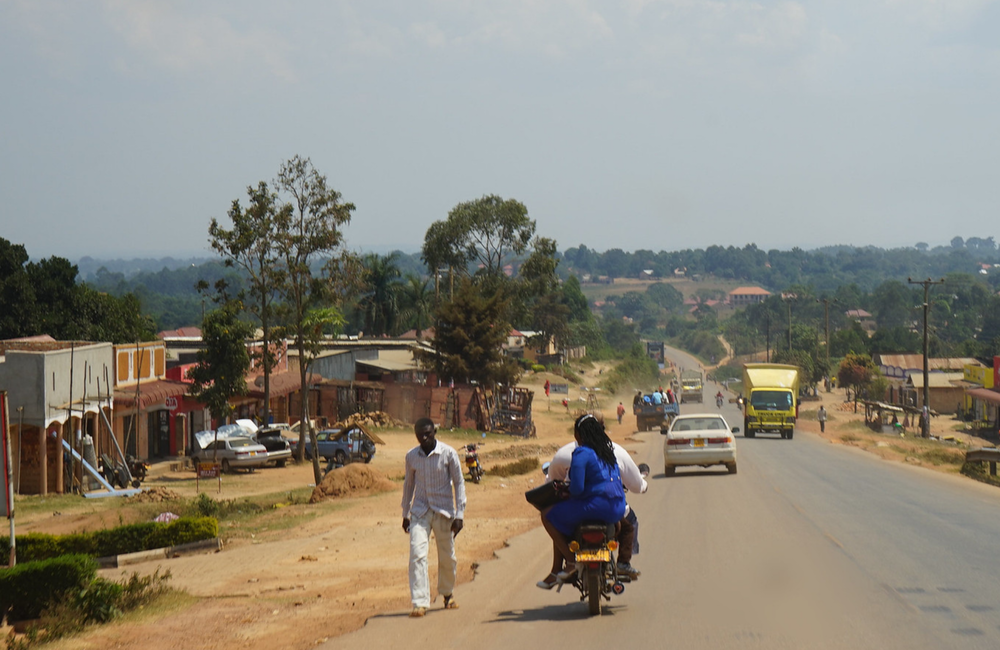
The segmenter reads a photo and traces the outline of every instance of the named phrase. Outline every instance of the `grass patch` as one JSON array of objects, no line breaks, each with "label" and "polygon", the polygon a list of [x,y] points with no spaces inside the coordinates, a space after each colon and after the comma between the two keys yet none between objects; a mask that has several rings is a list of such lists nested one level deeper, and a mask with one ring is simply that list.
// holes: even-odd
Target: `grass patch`
[{"label": "grass patch", "polygon": [[981,482],[1000,487],[1000,476],[996,476],[990,475],[988,468],[989,462],[965,462],[960,469],[960,473],[973,479]]},{"label": "grass patch", "polygon": [[853,433],[847,433],[840,436],[840,441],[847,443],[854,443],[859,442],[861,438],[857,435]]},{"label": "grass patch", "polygon": [[537,457],[524,458],[505,464],[492,467],[486,473],[492,476],[505,477],[527,474],[539,470],[540,464]]}]

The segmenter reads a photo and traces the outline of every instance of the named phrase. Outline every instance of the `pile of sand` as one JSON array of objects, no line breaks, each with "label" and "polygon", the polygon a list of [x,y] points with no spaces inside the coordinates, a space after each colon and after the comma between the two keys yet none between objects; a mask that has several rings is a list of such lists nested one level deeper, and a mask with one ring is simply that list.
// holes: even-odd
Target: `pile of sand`
[{"label": "pile of sand", "polygon": [[310,503],[315,503],[325,498],[332,497],[363,496],[396,489],[396,485],[380,472],[373,470],[370,466],[358,463],[354,463],[343,467],[334,469],[327,474],[319,485],[315,487],[310,499]]}]

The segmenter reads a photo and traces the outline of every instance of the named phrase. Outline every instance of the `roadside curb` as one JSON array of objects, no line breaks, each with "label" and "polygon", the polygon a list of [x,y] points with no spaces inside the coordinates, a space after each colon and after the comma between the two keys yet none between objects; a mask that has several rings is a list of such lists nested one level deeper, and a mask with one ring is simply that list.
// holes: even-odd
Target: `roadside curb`
[{"label": "roadside curb", "polygon": [[197,541],[174,546],[113,556],[101,557],[96,560],[100,568],[116,568],[157,559],[167,559],[187,553],[210,550],[217,551],[222,549],[223,545],[221,538],[217,537],[212,539]]}]

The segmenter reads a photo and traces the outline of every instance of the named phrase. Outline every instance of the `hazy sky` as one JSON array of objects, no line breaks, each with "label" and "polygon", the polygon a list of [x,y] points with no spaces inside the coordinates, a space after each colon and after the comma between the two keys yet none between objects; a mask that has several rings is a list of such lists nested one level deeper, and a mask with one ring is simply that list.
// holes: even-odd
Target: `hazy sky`
[{"label": "hazy sky", "polygon": [[759,0],[512,0],[136,1],[0,0],[0,236],[26,246],[31,257],[117,257],[206,254],[209,219],[224,219],[233,198],[245,199],[246,186],[274,178],[281,162],[299,153],[313,163],[357,210],[346,233],[351,248],[418,251],[426,229],[458,203],[492,193],[524,202],[542,234],[567,247],[667,250],[753,242],[765,249],[847,244],[889,247],[947,243],[953,236],[998,236],[1000,188],[1000,3],[986,0]]}]

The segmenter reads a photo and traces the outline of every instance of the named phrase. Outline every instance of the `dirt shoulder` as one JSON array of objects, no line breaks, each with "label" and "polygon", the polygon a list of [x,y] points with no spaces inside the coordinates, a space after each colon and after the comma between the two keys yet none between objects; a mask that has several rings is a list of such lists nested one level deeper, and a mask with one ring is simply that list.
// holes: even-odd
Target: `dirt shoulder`
[{"label": "dirt shoulder", "polygon": [[[401,480],[405,453],[417,443],[409,430],[378,430],[384,442],[369,467],[392,483],[388,491],[328,498],[316,504],[306,503],[312,478],[311,465],[274,468],[223,477],[221,495],[215,482],[202,482],[199,489],[216,499],[241,501],[261,494],[279,497],[266,511],[225,521],[223,551],[181,557],[101,572],[107,577],[170,570],[172,586],[192,596],[165,608],[91,630],[83,635],[51,646],[77,649],[138,646],[148,650],[219,648],[305,648],[363,626],[366,618],[378,613],[410,610],[407,576],[408,538],[401,528]],[[457,541],[460,584],[473,580],[478,566],[492,558],[508,539],[539,526],[538,513],[523,499],[523,493],[544,479],[540,471],[526,475],[502,478],[489,475],[478,485],[466,482],[468,501],[465,527]],[[525,456],[547,460],[558,447],[570,441],[573,416],[586,405],[586,393],[571,387],[569,408],[562,406],[562,394],[545,400],[543,382],[566,383],[557,376],[542,373],[528,377],[525,384],[537,391],[533,409],[538,437],[526,440],[463,432],[439,431],[439,439],[457,448],[472,441],[482,442],[481,455],[487,470]],[[18,522],[18,533],[37,531],[60,533],[114,526],[120,522],[145,519],[171,508],[172,499],[146,503],[99,503],[60,496],[48,510],[36,502]],[[162,489],[183,498],[197,495],[192,471],[172,471],[166,463],[157,467],[143,487]],[[608,415],[611,437],[627,446],[635,419],[629,417],[619,426],[612,415],[618,402],[597,393],[601,409]],[[600,367],[585,371],[583,380],[591,386],[600,378]],[[280,496],[288,490],[287,504]]]}]

